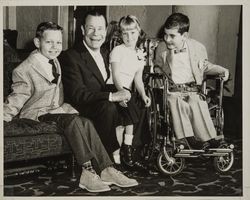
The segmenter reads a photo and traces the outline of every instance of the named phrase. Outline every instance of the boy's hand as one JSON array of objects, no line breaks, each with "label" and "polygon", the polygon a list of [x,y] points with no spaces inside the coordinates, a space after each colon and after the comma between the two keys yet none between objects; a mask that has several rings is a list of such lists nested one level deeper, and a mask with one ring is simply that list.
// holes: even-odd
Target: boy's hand
[{"label": "boy's hand", "polygon": [[223,80],[226,81],[228,80],[229,76],[229,70],[226,70],[224,74]]},{"label": "boy's hand", "polygon": [[147,96],[146,95],[142,98],[145,104],[145,107],[149,107],[151,104],[151,99]]}]

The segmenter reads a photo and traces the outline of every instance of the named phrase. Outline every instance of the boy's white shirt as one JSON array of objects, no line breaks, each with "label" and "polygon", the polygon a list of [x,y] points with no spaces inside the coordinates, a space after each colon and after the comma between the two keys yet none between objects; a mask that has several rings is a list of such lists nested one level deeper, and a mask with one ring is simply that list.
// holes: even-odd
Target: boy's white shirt
[{"label": "boy's white shirt", "polygon": [[194,82],[195,80],[193,75],[190,61],[190,57],[188,52],[188,48],[186,43],[185,42],[183,48],[187,49],[185,50],[187,51],[174,54],[176,53],[173,53],[171,70],[172,72],[172,77],[173,81],[177,84],[181,84],[190,82]]}]

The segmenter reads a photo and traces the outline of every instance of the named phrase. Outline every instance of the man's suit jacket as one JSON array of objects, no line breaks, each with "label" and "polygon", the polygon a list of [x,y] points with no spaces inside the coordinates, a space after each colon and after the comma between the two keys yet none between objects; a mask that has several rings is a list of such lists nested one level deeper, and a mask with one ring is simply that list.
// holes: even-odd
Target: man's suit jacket
[{"label": "man's suit jacket", "polygon": [[[225,73],[226,69],[218,65],[215,65],[209,62],[208,61],[207,52],[205,47],[201,43],[197,41],[192,39],[188,39],[187,42],[187,46],[190,57],[190,61],[193,74],[197,84],[201,86],[204,74],[214,75],[223,74]],[[172,57],[172,51],[168,50],[165,41],[161,41],[163,42],[160,42],[156,50],[154,65],[156,66],[157,65],[163,69],[163,71],[167,73],[169,77],[171,77]]]},{"label": "man's suit jacket", "polygon": [[[64,101],[63,86],[61,81],[61,77],[60,75],[56,84],[51,83],[51,79],[46,72],[42,63],[37,59],[36,54],[41,54],[36,50],[31,53],[29,57],[21,63],[18,67],[13,70],[12,77],[13,81],[12,88],[12,93],[8,96],[4,105],[4,121],[11,121],[13,117],[20,113],[19,118],[26,118],[36,120],[38,120],[38,117],[49,112],[54,113],[78,113],[73,107],[68,104],[65,104]],[[54,61],[57,67],[57,72],[61,74],[60,64],[56,58]]]},{"label": "man's suit jacket", "polygon": [[[106,83],[97,65],[89,52],[82,42],[79,42],[70,49],[61,54],[59,58],[60,64],[61,62],[63,76],[62,77],[64,85],[65,101],[69,103],[75,107],[79,112],[84,113],[85,108],[104,100],[108,100],[109,96],[109,92],[107,89]],[[103,57],[108,77],[110,77],[110,72],[108,66],[108,53],[101,49],[101,53]]]}]

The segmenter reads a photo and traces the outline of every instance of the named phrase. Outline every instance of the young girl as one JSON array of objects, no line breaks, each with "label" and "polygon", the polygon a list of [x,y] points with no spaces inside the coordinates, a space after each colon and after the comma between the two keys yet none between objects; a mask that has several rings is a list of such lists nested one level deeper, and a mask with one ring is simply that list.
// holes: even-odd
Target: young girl
[{"label": "young girl", "polygon": [[[138,41],[141,31],[140,25],[138,20],[135,16],[130,15],[120,18],[119,26],[123,43],[124,44],[114,47],[110,55],[110,59],[113,81],[115,85],[117,90],[122,90],[127,89],[131,91],[133,82],[135,85],[135,87],[144,102],[146,107],[149,107],[151,103],[150,99],[145,93],[144,85],[142,79],[143,70],[145,63],[142,53],[142,51],[137,48],[139,46]],[[121,144],[123,139],[122,136],[125,127],[124,144],[124,154],[123,161],[127,164],[131,166],[133,165],[132,156],[133,125],[139,121],[138,117],[136,113],[136,107],[133,96],[129,102],[124,101],[119,103],[121,107],[119,108],[121,112],[122,116],[122,131],[119,132],[117,136],[119,143]],[[116,154],[116,158],[114,155],[115,162],[119,164],[119,154]]]}]

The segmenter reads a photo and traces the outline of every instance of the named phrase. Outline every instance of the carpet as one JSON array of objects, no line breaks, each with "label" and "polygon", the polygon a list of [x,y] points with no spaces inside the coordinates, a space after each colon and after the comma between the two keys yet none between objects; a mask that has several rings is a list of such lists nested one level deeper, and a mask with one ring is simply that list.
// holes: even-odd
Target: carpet
[{"label": "carpet", "polygon": [[[127,176],[132,177],[138,180],[139,184],[138,186],[129,188],[122,188],[112,185],[111,187],[111,191],[99,193],[91,193],[78,187],[78,181],[71,181],[69,170],[65,169],[61,169],[54,171],[43,170],[39,173],[17,177],[4,178],[4,196],[243,196],[242,183],[242,141],[238,139],[234,139],[233,142],[235,145],[235,159],[232,168],[226,173],[222,174],[215,171],[210,159],[192,158],[186,159],[186,166],[180,174],[173,176],[162,175],[161,173],[147,173],[140,171],[125,170],[124,172]],[[78,180],[80,175],[80,170],[77,174]]]}]

